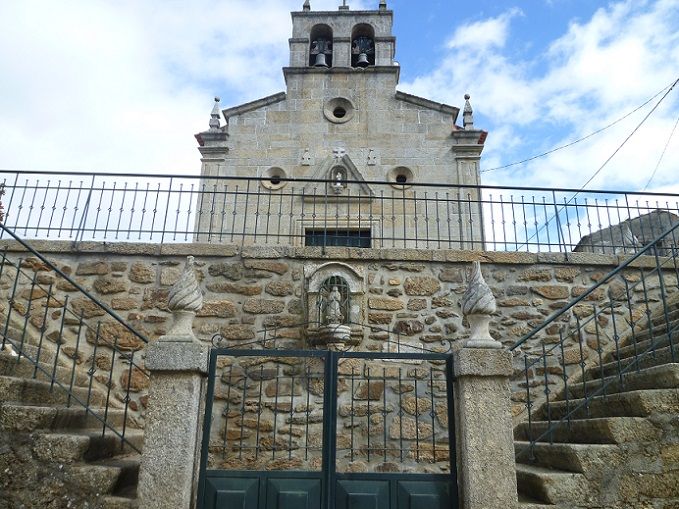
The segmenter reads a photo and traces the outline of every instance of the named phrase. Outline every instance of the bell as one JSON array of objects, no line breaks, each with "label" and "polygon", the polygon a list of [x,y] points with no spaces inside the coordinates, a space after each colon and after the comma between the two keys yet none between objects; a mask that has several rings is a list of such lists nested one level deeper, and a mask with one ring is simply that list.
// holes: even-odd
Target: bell
[{"label": "bell", "polygon": [[368,57],[366,53],[360,53],[356,64],[359,67],[368,67],[370,64]]},{"label": "bell", "polygon": [[326,55],[324,53],[320,53],[316,56],[316,60],[314,66],[315,67],[322,67],[327,68],[328,66],[326,59]]}]

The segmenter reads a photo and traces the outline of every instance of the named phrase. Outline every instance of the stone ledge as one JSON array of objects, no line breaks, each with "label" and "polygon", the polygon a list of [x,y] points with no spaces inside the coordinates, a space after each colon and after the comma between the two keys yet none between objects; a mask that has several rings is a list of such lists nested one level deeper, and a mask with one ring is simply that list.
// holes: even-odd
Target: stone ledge
[{"label": "stone ledge", "polygon": [[455,353],[453,359],[453,367],[454,377],[507,377],[511,376],[513,372],[512,363],[512,355],[509,351],[503,350],[476,348],[462,348]]},{"label": "stone ledge", "polygon": [[[558,265],[595,265],[615,267],[629,257],[592,253],[568,253],[568,259],[561,253],[537,253],[446,249],[382,248],[367,249],[342,247],[322,247],[249,245],[225,244],[197,242],[156,244],[148,243],[84,241],[74,245],[73,241],[51,240],[30,240],[30,244],[38,251],[47,254],[51,253],[140,255],[159,256],[233,257],[239,255],[243,258],[285,258],[331,260],[384,261],[461,262],[480,261],[484,263],[491,263],[513,265],[531,265],[539,263]],[[656,262],[654,256],[642,256],[629,266],[634,267],[656,267]],[[0,240],[0,248],[12,252],[26,252],[15,240]],[[660,264],[667,262],[668,258],[660,257]]]}]

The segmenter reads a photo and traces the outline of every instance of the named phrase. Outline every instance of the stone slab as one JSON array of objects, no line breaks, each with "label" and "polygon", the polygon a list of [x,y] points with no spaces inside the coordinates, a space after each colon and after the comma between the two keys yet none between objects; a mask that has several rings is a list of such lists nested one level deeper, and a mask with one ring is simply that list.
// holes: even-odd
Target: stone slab
[{"label": "stone slab", "polygon": [[206,374],[208,370],[208,348],[194,341],[171,341],[164,337],[159,340],[151,344],[147,347],[146,360],[145,362],[146,368],[152,372],[189,372],[202,373]]},{"label": "stone slab", "polygon": [[462,348],[455,353],[453,359],[453,370],[455,378],[464,377],[509,377],[513,373],[512,362],[512,354],[508,351],[495,349],[473,348]]}]

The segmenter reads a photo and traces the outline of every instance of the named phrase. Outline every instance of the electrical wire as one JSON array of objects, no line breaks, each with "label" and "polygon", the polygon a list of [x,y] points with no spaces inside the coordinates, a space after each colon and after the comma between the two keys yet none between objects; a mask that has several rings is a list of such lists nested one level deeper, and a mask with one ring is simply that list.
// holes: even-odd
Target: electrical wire
[{"label": "electrical wire", "polygon": [[[625,139],[622,143],[613,153],[585,183],[580,189],[580,191],[584,190],[586,186],[594,180],[598,175],[641,127],[646,121],[650,117],[679,82],[679,77],[665,93],[662,97],[635,128]],[[577,196],[576,192],[573,197]]]},{"label": "electrical wire", "polygon": [[546,156],[561,150],[572,146],[582,142],[594,136],[603,132],[619,123],[635,113],[647,105],[665,91],[675,86],[678,80],[662,89],[642,104],[613,122],[581,138],[575,140],[563,145],[556,147],[538,155],[532,156],[523,160],[511,163],[501,166],[483,170],[479,173],[486,173],[504,169],[523,164]]},{"label": "electrical wire", "polygon": [[[561,213],[586,187],[608,164],[642,126],[672,91],[679,82],[679,78],[677,78],[666,91],[660,99],[626,138],[606,160],[582,186],[568,200],[564,200],[564,203],[549,220],[544,223],[530,238],[526,239],[525,243],[517,247],[517,250],[534,238],[550,224],[553,219],[559,220]],[[561,232],[558,233],[561,237]]]},{"label": "electrical wire", "polygon": [[646,184],[643,189],[645,191],[647,190],[651,182],[655,176],[658,169],[663,159],[665,154],[679,123],[679,116],[678,116],[669,136],[665,146],[655,167],[655,168]]}]

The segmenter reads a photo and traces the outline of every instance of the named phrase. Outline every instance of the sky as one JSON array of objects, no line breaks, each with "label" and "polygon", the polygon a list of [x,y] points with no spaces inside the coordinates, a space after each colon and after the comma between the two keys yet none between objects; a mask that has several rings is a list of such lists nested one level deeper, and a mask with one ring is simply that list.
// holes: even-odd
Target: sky
[{"label": "sky", "polygon": [[[482,161],[482,183],[492,185],[644,190],[679,193],[679,128],[671,135],[679,117],[679,86],[662,98],[679,75],[679,0],[476,0],[470,3],[447,0],[389,0],[389,8],[394,10],[398,60],[402,69],[399,90],[461,107],[468,92],[475,112],[475,126],[489,132]],[[198,174],[201,160],[193,134],[207,129],[213,96],[219,95],[225,108],[285,90],[281,68],[287,64],[291,25],[289,11],[301,9],[302,0],[51,0],[1,0],[0,5],[0,169]],[[495,170],[589,135],[647,103],[643,107],[601,133],[571,147],[530,162]],[[312,10],[335,10],[341,0],[311,0]],[[351,9],[377,8],[378,0],[349,0]]]}]

